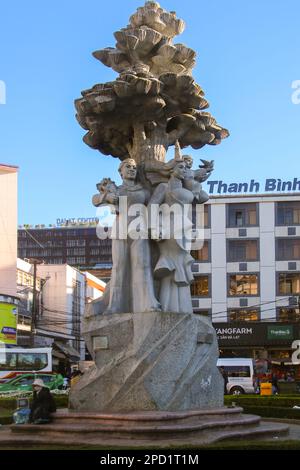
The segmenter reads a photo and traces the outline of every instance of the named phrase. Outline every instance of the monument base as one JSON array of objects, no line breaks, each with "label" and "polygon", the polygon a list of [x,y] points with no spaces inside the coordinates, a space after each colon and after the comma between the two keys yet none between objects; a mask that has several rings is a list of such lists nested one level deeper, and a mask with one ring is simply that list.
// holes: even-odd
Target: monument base
[{"label": "monument base", "polygon": [[12,447],[21,444],[23,448],[39,445],[55,446],[95,446],[114,449],[125,448],[125,449],[146,448],[165,449],[206,445],[219,441],[237,439],[253,439],[278,437],[283,434],[287,434],[289,429],[286,424],[272,423],[261,423],[260,417],[252,415],[242,415],[242,409],[237,407],[229,408],[222,407],[217,409],[191,411],[183,412],[155,412],[102,414],[64,410],[59,410],[54,415],[53,423],[46,425],[12,425],[5,431],[1,431],[0,444]]},{"label": "monument base", "polygon": [[223,406],[224,381],[217,367],[218,349],[216,334],[208,318],[198,315],[156,311],[146,313],[98,315],[85,318],[82,331],[86,344],[95,362],[95,366],[88,370],[70,392],[69,407],[74,410],[81,411],[110,412],[153,411],[173,411],[218,408]]}]

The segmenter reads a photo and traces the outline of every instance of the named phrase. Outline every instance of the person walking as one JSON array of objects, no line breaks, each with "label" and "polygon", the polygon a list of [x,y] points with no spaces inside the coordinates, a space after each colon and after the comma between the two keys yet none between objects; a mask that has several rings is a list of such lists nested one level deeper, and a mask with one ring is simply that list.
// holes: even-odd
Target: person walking
[{"label": "person walking", "polygon": [[278,394],[278,380],[276,374],[273,374],[272,377],[272,393],[276,395]]},{"label": "person walking", "polygon": [[227,393],[228,375],[228,374],[224,367],[221,367],[220,370],[224,380],[224,395],[227,395],[228,391]]}]

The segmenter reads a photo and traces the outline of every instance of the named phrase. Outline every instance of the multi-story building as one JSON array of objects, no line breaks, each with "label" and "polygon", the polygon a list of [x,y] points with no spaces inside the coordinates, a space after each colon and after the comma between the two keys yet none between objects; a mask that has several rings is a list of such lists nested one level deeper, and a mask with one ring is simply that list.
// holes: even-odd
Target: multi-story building
[{"label": "multi-story building", "polygon": [[194,312],[211,316],[218,333],[221,352],[224,356],[233,355],[269,359],[276,363],[291,363],[292,341],[300,338],[300,315],[299,306],[300,284],[300,192],[289,194],[233,195],[212,196],[208,203],[205,228],[205,241],[202,249],[193,253],[195,260],[193,267],[195,278],[191,288]]},{"label": "multi-story building", "polygon": [[17,252],[17,185],[18,167],[8,165],[0,164],[0,293],[2,294],[14,296],[16,295],[16,274]]},{"label": "multi-story building", "polygon": [[46,227],[41,225],[33,227],[31,226],[24,226],[18,230],[18,256],[23,259],[30,258],[34,258],[44,262],[46,264],[66,264],[80,269],[89,271],[104,280],[109,280],[112,260],[111,255],[111,239],[109,238],[102,240],[97,237],[95,224],[87,225],[81,225],[73,221],[72,225]]}]

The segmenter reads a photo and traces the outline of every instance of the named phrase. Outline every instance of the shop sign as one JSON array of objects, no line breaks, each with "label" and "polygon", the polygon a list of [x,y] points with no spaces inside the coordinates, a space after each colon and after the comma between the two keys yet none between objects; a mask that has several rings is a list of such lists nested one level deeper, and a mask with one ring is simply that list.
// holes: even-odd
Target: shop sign
[{"label": "shop sign", "polygon": [[0,302],[0,343],[9,344],[17,344],[17,309],[16,305]]},{"label": "shop sign", "polygon": [[223,323],[224,324],[218,324],[214,325],[216,330],[217,335],[219,342],[224,344],[231,343],[241,343],[246,344],[253,339],[254,331],[254,327],[238,326],[229,326]]},{"label": "shop sign", "polygon": [[267,339],[271,340],[273,339],[277,340],[280,339],[293,339],[293,327],[292,325],[288,326],[284,326],[268,326],[267,329]]},{"label": "shop sign", "polygon": [[236,322],[234,323],[217,323],[213,324],[216,330],[219,346],[220,347],[235,347],[244,346],[248,347],[255,346],[282,345],[290,345],[292,341],[300,337],[300,324],[284,324],[260,322]]}]

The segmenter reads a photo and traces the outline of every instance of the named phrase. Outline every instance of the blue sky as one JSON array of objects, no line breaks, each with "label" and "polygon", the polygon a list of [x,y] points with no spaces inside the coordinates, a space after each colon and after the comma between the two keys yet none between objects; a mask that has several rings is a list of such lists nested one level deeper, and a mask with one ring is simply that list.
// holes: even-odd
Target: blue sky
[{"label": "blue sky", "polygon": [[[43,0],[12,0],[0,3],[0,80],[6,83],[6,105],[0,104],[0,162],[19,165],[19,224],[55,223],[57,218],[72,217],[94,217],[96,212],[90,202],[97,181],[108,175],[118,180],[117,171],[118,161],[89,148],[81,141],[84,133],[76,121],[73,102],[82,90],[115,78],[116,74],[91,56],[94,50],[114,45],[113,32],[127,25],[129,16],[142,4],[142,0],[111,1],[91,0]],[[168,10],[173,10],[187,23],[184,33],[175,40],[197,50],[197,62],[193,76],[204,90],[210,105],[209,111],[216,117],[218,122],[230,130],[231,136],[219,146],[213,146],[190,152],[196,158],[215,159],[214,179],[229,182],[247,181],[253,178],[260,182],[267,178],[280,178],[288,180],[299,176],[300,106],[292,103],[292,82],[300,79],[299,40],[300,0],[253,0],[249,2],[238,0],[217,0],[213,2],[165,0],[160,5]]]}]

